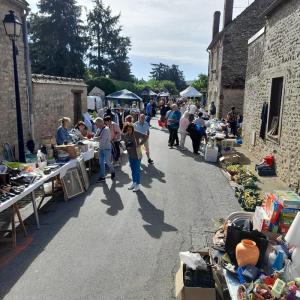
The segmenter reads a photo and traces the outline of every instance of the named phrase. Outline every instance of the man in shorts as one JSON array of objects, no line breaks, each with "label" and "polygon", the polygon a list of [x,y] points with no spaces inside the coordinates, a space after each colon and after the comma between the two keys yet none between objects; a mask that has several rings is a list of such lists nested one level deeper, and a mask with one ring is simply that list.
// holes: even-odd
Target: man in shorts
[{"label": "man in shorts", "polygon": [[142,114],[139,116],[139,120],[135,123],[134,124],[135,131],[136,131],[148,136],[148,138],[144,145],[149,164],[153,164],[154,163],[150,156],[149,141],[150,128],[149,123],[145,121],[145,116],[146,115]]}]

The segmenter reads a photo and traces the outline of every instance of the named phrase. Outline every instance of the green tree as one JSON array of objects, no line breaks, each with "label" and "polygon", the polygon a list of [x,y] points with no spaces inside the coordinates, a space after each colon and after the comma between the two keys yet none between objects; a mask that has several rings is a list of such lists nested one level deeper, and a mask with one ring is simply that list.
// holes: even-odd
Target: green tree
[{"label": "green tree", "polygon": [[116,91],[117,91],[116,85],[115,84],[111,79],[104,77],[97,77],[99,78],[95,78],[87,80],[86,83],[88,86],[88,92],[90,92],[95,86],[101,89],[105,92],[106,95],[110,94]]},{"label": "green tree", "polygon": [[123,81],[115,80],[113,78],[112,82],[113,82],[115,86],[117,91],[120,90],[126,89],[132,92],[138,92],[139,90],[135,84],[136,83],[125,81]]},{"label": "green tree", "polygon": [[178,90],[180,91],[184,90],[187,86],[183,73],[179,68],[179,66],[174,64],[170,67],[169,74],[170,72],[170,76],[169,80],[174,82]]},{"label": "green tree", "polygon": [[162,90],[167,90],[169,91],[171,95],[176,95],[178,94],[178,90],[175,83],[172,81],[168,80],[164,80],[159,82],[161,88],[159,89]]},{"label": "green tree", "polygon": [[152,64],[151,63],[152,69],[150,72],[150,77],[153,79],[158,80],[156,81],[163,80],[168,80],[169,78],[169,71],[170,67],[168,65],[161,63],[157,64]]},{"label": "green tree", "polygon": [[204,93],[207,92],[208,82],[208,76],[204,74],[199,74],[197,80],[194,81],[192,85],[195,88],[199,91],[204,92]]},{"label": "green tree", "polygon": [[30,15],[30,44],[32,69],[34,73],[43,73],[43,74],[78,78],[83,76],[85,70],[84,55],[87,49],[87,39],[85,35],[85,28],[81,19],[81,8],[76,5],[76,0],[40,0],[38,3],[38,13]]},{"label": "green tree", "polygon": [[174,82],[167,80],[160,80],[150,79],[146,84],[145,82],[145,87],[149,87],[150,88],[157,93],[167,89],[170,93],[170,94],[174,95],[178,94],[178,91]]},{"label": "green tree", "polygon": [[177,91],[178,90],[182,90],[186,87],[186,83],[184,77],[183,72],[180,70],[178,65],[175,65],[169,66],[165,64],[161,63],[157,64],[150,64],[152,65],[152,69],[150,72],[150,76],[152,79],[160,81],[165,80],[171,81],[175,83]]},{"label": "green tree", "polygon": [[90,38],[90,46],[88,56],[90,67],[96,72],[97,76],[104,76],[108,75],[112,78],[119,80],[129,81],[133,81],[133,77],[131,74],[131,65],[129,61],[128,55],[131,45],[130,38],[121,36],[122,27],[119,24],[120,15],[113,16],[109,6],[105,6],[102,0],[94,0],[95,6],[93,10],[89,13],[87,18]]}]

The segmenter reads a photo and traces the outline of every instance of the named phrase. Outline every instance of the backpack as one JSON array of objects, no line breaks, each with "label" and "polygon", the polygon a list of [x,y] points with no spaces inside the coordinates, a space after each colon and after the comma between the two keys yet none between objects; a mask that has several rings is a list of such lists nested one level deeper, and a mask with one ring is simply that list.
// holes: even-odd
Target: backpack
[{"label": "backpack", "polygon": [[198,124],[195,124],[195,128],[196,132],[202,135],[206,134],[205,133],[205,128]]}]

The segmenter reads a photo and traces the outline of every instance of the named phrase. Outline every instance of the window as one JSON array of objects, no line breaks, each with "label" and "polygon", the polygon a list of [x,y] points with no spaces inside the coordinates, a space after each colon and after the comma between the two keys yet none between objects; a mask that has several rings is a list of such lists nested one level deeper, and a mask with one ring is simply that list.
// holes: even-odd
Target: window
[{"label": "window", "polygon": [[268,127],[268,136],[278,139],[279,137],[280,128],[281,114],[282,103],[283,87],[284,78],[283,77],[280,77],[272,79],[271,96],[269,108]]}]

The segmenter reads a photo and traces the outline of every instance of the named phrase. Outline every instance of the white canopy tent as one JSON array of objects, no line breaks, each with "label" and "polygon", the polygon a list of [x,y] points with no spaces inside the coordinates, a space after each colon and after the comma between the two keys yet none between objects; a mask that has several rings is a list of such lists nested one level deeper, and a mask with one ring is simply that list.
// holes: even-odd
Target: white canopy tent
[{"label": "white canopy tent", "polygon": [[185,91],[180,92],[180,96],[186,98],[191,98],[202,97],[202,95],[198,90],[197,91],[194,87],[190,86],[189,87],[184,90]]}]

